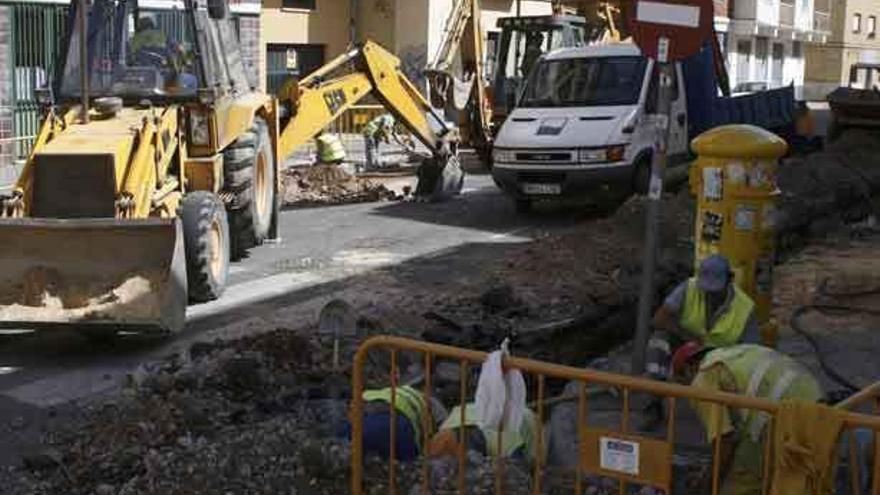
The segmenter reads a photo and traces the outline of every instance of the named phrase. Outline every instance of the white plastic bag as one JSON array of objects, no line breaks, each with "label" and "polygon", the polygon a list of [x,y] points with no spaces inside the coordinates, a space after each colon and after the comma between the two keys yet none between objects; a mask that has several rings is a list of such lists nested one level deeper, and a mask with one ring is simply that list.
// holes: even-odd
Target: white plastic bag
[{"label": "white plastic bag", "polygon": [[504,431],[520,431],[526,407],[526,388],[522,374],[517,370],[511,370],[505,374],[502,369],[502,357],[507,354],[507,340],[502,345],[502,349],[491,353],[482,366],[475,398],[476,419],[482,429],[497,431],[502,424]]}]

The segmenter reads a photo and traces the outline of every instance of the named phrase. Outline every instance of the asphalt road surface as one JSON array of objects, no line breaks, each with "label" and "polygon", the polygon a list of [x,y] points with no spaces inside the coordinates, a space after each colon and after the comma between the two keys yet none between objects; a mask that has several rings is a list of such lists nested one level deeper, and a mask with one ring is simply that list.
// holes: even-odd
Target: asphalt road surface
[{"label": "asphalt road surface", "polygon": [[[219,301],[189,307],[187,328],[180,334],[161,340],[124,335],[110,344],[97,345],[74,332],[50,332],[0,335],[0,465],[17,461],[42,425],[58,416],[58,412],[75,408],[80,401],[116,391],[128,376],[149,363],[185,349],[193,342],[271,330],[274,318],[316,319],[319,306],[342,291],[350,277],[404,262],[417,273],[423,265],[433,276],[456,277],[471,269],[479,260],[462,260],[440,268],[428,268],[422,261],[466,244],[524,242],[544,231],[563,231],[591,217],[584,207],[551,208],[526,216],[516,214],[511,201],[499,192],[488,175],[469,175],[462,196],[441,204],[389,202],[288,210],[281,214],[282,241],[255,248],[248,258],[231,266],[229,289]],[[302,322],[284,321],[287,326],[295,329]],[[289,312],[292,307],[304,308],[298,313]]]}]

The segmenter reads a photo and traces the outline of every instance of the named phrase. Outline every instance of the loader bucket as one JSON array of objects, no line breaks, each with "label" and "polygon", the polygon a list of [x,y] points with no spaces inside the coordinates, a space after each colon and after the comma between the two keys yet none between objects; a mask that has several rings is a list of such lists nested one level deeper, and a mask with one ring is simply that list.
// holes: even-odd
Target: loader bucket
[{"label": "loader bucket", "polygon": [[180,222],[176,219],[119,220],[115,219],[48,219],[27,218],[0,220],[0,328],[20,328],[67,327],[89,331],[107,329],[162,333],[180,330],[184,326],[187,297],[185,262]]}]

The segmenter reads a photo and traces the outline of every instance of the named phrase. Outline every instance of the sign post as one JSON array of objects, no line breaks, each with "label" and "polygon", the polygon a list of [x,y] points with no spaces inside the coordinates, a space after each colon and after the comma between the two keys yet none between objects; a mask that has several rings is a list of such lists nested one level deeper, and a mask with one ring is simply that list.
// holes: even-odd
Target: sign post
[{"label": "sign post", "polygon": [[658,85],[656,122],[646,214],[644,251],[637,324],[631,367],[631,374],[641,374],[645,368],[646,349],[650,334],[651,311],[654,304],[654,278],[656,267],[657,241],[663,186],[663,176],[667,162],[667,151],[673,80],[676,76],[675,63],[699,52],[704,42],[713,33],[714,9],[712,0],[637,0],[633,11],[628,12],[630,27],[636,43],[644,55],[653,60],[657,68]]}]

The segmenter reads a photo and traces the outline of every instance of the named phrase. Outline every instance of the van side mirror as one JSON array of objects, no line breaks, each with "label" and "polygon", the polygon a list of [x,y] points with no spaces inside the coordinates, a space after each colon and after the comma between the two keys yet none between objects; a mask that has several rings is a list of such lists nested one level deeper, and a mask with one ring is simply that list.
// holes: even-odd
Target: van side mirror
[{"label": "van side mirror", "polygon": [[228,12],[228,5],[227,0],[208,0],[208,12],[211,19],[219,20],[226,19]]}]

